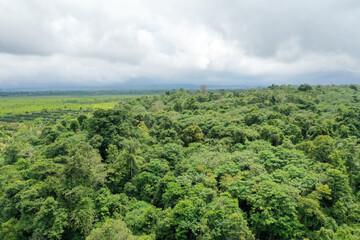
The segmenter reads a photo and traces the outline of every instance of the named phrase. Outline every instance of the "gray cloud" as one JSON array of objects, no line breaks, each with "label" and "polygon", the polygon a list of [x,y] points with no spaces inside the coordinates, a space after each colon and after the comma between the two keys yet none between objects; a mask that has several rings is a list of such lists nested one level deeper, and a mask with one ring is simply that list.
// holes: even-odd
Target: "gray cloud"
[{"label": "gray cloud", "polygon": [[[255,80],[267,84],[269,80],[283,82],[287,79],[291,83],[296,82],[300,75],[318,77],[318,73],[337,73],[329,81],[342,84],[342,76],[351,76],[352,81],[358,81],[360,72],[360,29],[360,3],[355,0],[296,0],[292,1],[238,0],[231,1],[209,0],[190,1],[160,0],[155,1],[141,0],[126,1],[102,0],[85,1],[57,0],[50,1],[40,0],[0,0],[0,87],[45,84],[57,82],[64,84],[69,83],[106,85],[138,78],[145,78],[171,82],[179,81],[190,82],[214,82],[215,76],[230,76],[227,82],[234,84],[251,84]],[[202,77],[197,80],[192,79],[193,75]]]}]

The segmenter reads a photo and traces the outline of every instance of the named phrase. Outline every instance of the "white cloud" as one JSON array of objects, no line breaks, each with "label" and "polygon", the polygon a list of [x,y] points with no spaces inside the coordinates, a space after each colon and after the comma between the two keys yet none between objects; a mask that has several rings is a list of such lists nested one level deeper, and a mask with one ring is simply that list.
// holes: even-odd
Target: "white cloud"
[{"label": "white cloud", "polygon": [[[24,0],[0,0],[0,86],[25,83],[44,84],[50,81],[104,84],[126,81],[136,78],[149,78],[175,81],[196,74],[212,79],[211,74],[220,73],[251,77],[278,76],[292,76],[316,72],[349,72],[358,73],[360,69],[360,34],[357,30],[360,26],[360,2],[353,0],[321,0],[317,1],[303,0],[287,1],[283,0],[270,2],[263,0],[222,1],[218,0],[181,1],[167,0],[150,1],[146,0],[121,1],[109,0],[74,1],[66,0],[45,1],[41,0],[28,1]],[[246,84],[246,82],[237,82],[232,80],[234,84]]]}]

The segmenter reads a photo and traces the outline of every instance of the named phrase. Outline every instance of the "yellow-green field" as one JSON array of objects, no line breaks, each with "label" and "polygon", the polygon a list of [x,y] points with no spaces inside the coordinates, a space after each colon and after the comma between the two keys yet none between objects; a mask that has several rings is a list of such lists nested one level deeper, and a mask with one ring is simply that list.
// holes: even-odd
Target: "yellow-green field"
[{"label": "yellow-green field", "polygon": [[0,115],[9,114],[23,114],[33,112],[37,112],[45,110],[50,111],[55,110],[66,109],[79,110],[80,108],[84,109],[109,108],[113,108],[119,101],[128,98],[132,98],[137,96],[135,95],[117,95],[113,96],[80,96],[76,97],[72,96],[47,96],[25,97],[0,97]]},{"label": "yellow-green field", "polygon": [[40,113],[69,112],[88,112],[98,108],[107,109],[112,108],[122,100],[133,98],[139,95],[86,95],[84,96],[34,96],[12,97],[0,97],[0,121],[14,122],[26,120],[28,116],[33,115],[29,119],[33,118]]}]

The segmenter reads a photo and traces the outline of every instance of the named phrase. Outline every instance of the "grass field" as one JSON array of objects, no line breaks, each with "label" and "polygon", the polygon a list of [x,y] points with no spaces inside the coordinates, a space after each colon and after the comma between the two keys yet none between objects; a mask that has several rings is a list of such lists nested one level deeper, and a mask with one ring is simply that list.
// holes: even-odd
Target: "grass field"
[{"label": "grass field", "polygon": [[100,108],[105,109],[112,108],[122,100],[133,98],[139,95],[105,95],[93,96],[89,96],[33,96],[11,97],[0,97],[0,121],[11,122],[25,121],[40,117],[56,116],[65,113],[91,112],[92,110]]}]

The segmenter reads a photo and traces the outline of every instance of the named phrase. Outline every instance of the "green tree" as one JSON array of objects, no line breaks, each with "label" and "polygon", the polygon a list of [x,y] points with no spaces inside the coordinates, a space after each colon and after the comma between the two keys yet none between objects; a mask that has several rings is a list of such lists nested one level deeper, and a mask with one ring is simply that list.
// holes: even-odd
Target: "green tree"
[{"label": "green tree", "polygon": [[312,87],[308,84],[301,84],[298,88],[299,91],[306,91],[304,92],[312,90]]},{"label": "green tree", "polygon": [[199,142],[203,140],[204,136],[204,135],[200,127],[195,125],[191,125],[189,126],[183,130],[183,132],[181,135],[183,141],[187,144],[195,142]]},{"label": "green tree", "polygon": [[8,222],[2,223],[0,230],[0,239],[14,240],[21,239],[21,231],[19,230],[17,225],[18,221],[17,219],[13,218],[12,218],[7,221]]},{"label": "green tree", "polygon": [[65,166],[65,175],[64,173],[65,180],[69,187],[72,187],[81,185],[96,188],[104,184],[105,180],[106,174],[104,170],[104,166],[101,161],[101,158],[97,151],[92,148],[89,144],[84,142],[81,142],[73,147],[69,152],[70,157],[67,159],[67,163]]},{"label": "green tree", "polygon": [[266,180],[259,183],[254,189],[255,191],[247,198],[252,207],[252,210],[250,214],[251,223],[253,226],[255,236],[261,239],[290,239],[295,237],[299,232],[299,223],[297,219],[296,205],[292,197],[296,191],[288,186],[280,185],[270,181]]},{"label": "green tree", "polygon": [[335,141],[329,136],[325,135],[321,135],[316,137],[312,144],[310,148],[310,155],[315,159],[322,162],[333,163],[332,153],[333,155],[335,148]]},{"label": "green tree", "polygon": [[124,222],[120,220],[109,219],[103,224],[98,228],[94,228],[86,239],[87,240],[97,240],[101,239],[114,240],[134,240],[135,238]]},{"label": "green tree", "polygon": [[58,202],[52,197],[48,197],[44,202],[39,211],[35,216],[34,223],[34,236],[41,238],[52,239],[62,239],[63,237],[64,228],[68,226],[67,218],[67,214],[66,209],[60,207]]}]

